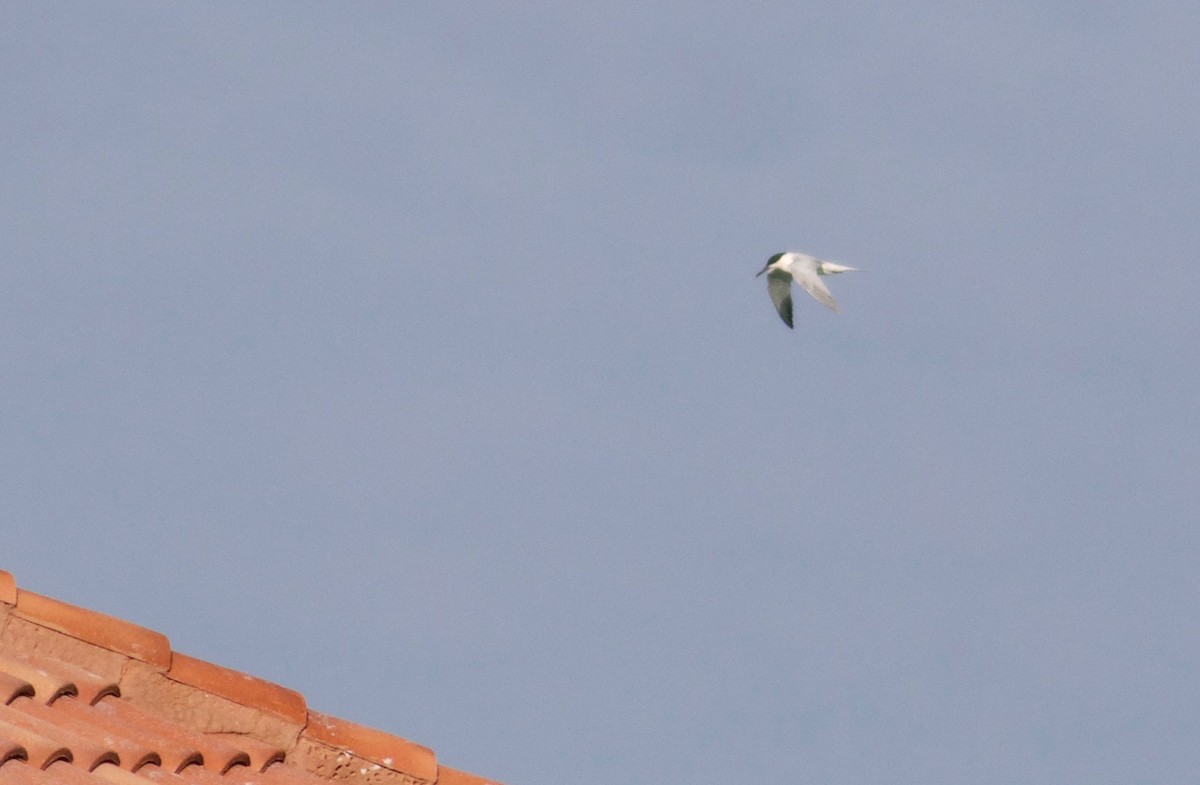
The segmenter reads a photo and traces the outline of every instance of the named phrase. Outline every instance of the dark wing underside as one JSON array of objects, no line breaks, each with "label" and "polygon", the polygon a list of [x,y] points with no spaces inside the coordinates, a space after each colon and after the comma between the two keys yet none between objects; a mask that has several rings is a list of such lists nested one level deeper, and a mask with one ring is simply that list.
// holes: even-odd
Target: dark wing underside
[{"label": "dark wing underside", "polygon": [[793,328],[793,303],[791,295],[791,275],[771,273],[768,278],[768,289],[771,299],[783,321],[789,328]]}]

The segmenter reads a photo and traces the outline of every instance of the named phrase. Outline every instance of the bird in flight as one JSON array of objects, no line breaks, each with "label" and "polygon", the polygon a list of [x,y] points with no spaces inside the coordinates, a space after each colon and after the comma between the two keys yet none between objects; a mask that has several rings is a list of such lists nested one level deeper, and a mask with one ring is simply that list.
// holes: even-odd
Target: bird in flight
[{"label": "bird in flight", "polygon": [[755,277],[768,273],[768,292],[780,316],[789,328],[793,328],[793,303],[791,293],[791,282],[795,282],[804,288],[813,298],[835,311],[840,308],[820,277],[850,271],[857,271],[858,268],[837,264],[797,252],[783,252],[772,255],[765,266]]}]

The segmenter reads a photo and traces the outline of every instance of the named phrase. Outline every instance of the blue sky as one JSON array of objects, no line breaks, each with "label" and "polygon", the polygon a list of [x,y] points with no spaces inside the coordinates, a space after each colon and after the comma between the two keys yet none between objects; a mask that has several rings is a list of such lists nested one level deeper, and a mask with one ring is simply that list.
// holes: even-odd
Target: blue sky
[{"label": "blue sky", "polygon": [[[714,781],[1126,783],[1193,781],[1197,769],[1200,456],[1198,292],[1200,10],[1176,3],[853,4],[611,4],[589,8],[558,4],[27,4],[8,7],[0,33],[0,230],[8,241],[0,272],[0,507],[6,568],[26,587],[164,631],[177,649],[279,682],[305,693],[311,706],[432,745],[443,762],[512,783]],[[782,326],[756,273],[770,253],[794,248],[869,270],[831,280],[841,314],[798,297],[794,332]]]}]

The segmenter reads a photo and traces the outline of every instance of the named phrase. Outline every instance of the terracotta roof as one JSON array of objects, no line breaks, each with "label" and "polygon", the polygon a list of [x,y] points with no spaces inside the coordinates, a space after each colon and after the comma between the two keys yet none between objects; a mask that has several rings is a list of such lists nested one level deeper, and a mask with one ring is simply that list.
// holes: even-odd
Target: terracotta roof
[{"label": "terracotta roof", "polygon": [[390,734],[310,710],[301,694],[272,683],[173,651],[164,635],[115,618],[17,588],[11,574],[0,570],[0,785],[85,785],[153,783],[187,785],[322,785],[331,781],[383,785],[489,785],[491,781],[440,765],[432,750]]}]

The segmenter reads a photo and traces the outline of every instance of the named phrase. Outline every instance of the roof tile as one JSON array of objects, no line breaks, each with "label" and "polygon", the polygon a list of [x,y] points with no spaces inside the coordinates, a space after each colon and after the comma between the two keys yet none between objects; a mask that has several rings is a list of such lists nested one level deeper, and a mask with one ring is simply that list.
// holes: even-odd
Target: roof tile
[{"label": "roof tile", "polygon": [[12,762],[8,760],[0,758],[0,775],[6,785],[38,785],[45,780],[38,777],[46,777],[45,773],[22,762],[18,759]]},{"label": "roof tile", "polygon": [[[31,764],[43,769],[56,760],[72,761],[78,756],[86,768],[92,768],[89,763],[114,757],[115,753],[104,749],[103,745],[76,738],[62,740],[54,728],[5,706],[0,708],[0,736],[12,739],[27,751],[27,757]],[[76,743],[77,749],[72,752],[71,741]]]},{"label": "roof tile", "polygon": [[234,781],[226,778],[226,776],[209,771],[200,766],[191,766],[178,773],[171,772],[155,766],[148,766],[136,772],[138,776],[144,778],[139,785],[146,785],[146,780],[167,785],[242,785]]},{"label": "roof tile", "polygon": [[93,771],[97,783],[107,782],[113,785],[145,785],[145,779],[141,776],[107,763],[101,763]]},{"label": "roof tile", "polygon": [[309,710],[302,695],[278,685],[172,651],[165,636],[129,623],[15,588],[8,573],[0,571],[0,785],[87,785],[160,783],[164,785],[328,785],[331,781],[359,785],[492,785],[490,781],[441,766],[430,749],[384,732]]},{"label": "roof tile", "polygon": [[17,590],[15,580],[11,574],[6,571],[0,570],[0,603],[4,603],[11,606],[16,604],[17,600]]},{"label": "roof tile", "polygon": [[303,726],[307,719],[307,707],[303,696],[299,693],[259,678],[175,652],[167,676],[172,679],[223,697],[236,703],[270,712],[291,723]]},{"label": "roof tile", "polygon": [[116,679],[109,679],[56,657],[42,655],[35,651],[22,654],[5,656],[0,653],[0,659],[11,672],[28,674],[33,682],[43,683],[48,689],[38,691],[39,700],[44,703],[52,703],[63,695],[74,695],[84,702],[92,704],[107,695],[119,695],[119,685]]},{"label": "roof tile", "polygon": [[289,759],[325,780],[367,785],[432,785],[433,780],[427,776],[418,776],[410,772],[401,771],[356,755],[346,750],[331,746],[304,735],[300,737],[294,749],[289,752]]},{"label": "roof tile", "polygon": [[7,705],[20,696],[32,697],[35,693],[33,686],[28,682],[18,676],[0,670],[0,704]]},{"label": "roof tile", "polygon": [[0,734],[0,767],[10,760],[28,760],[28,752],[14,739],[5,735]]},{"label": "roof tile", "polygon": [[166,636],[122,620],[23,590],[17,590],[17,614],[34,622],[101,647],[165,669],[171,665],[171,650]]},{"label": "roof tile", "polygon": [[338,749],[346,750],[357,756],[399,772],[407,773],[433,782],[437,775],[437,762],[433,751],[426,747],[393,735],[334,717],[310,711],[308,724],[303,732],[305,736]]},{"label": "roof tile", "polygon": [[63,695],[78,695],[78,688],[74,683],[60,675],[53,675],[33,661],[32,656],[5,656],[0,653],[0,669],[7,674],[27,681],[33,688],[33,692],[42,703],[50,704]]},{"label": "roof tile", "polygon": [[[134,771],[149,763],[160,763],[161,759],[153,743],[147,744],[120,730],[114,733],[98,725],[85,713],[66,711],[40,703],[30,698],[19,698],[10,705],[11,710],[21,713],[41,724],[44,735],[69,742],[72,749],[78,749],[81,742],[100,740],[102,749],[96,754],[96,760],[106,759],[109,752],[115,753],[122,767]],[[68,697],[62,702],[69,705],[73,699]],[[8,718],[7,714],[1,716]]]},{"label": "roof tile", "polygon": [[162,717],[171,722],[201,733],[231,733],[251,736],[267,743],[278,745],[286,749],[292,746],[302,727],[285,721],[276,714],[232,701],[222,696],[169,678],[165,674],[138,662],[130,661],[125,669],[121,682],[121,694],[134,704]]},{"label": "roof tile", "polygon": [[243,746],[242,741],[254,741],[252,737],[240,734],[201,733],[172,722],[126,700],[103,700],[94,708],[127,727],[133,732],[150,734],[160,739],[164,768],[175,773],[189,766],[198,765],[219,773],[251,760],[251,756]]},{"label": "roof tile", "polygon": [[264,771],[258,778],[262,785],[329,785],[329,781],[318,777],[312,773],[304,772],[300,773],[290,767],[280,766],[272,766]]},{"label": "roof tile", "polygon": [[27,762],[18,762],[5,765],[0,771],[6,785],[102,785],[102,781],[98,780],[91,774],[74,766],[68,761],[53,763],[47,772]]},{"label": "roof tile", "polygon": [[94,706],[89,705],[76,698],[67,698],[55,703],[54,711],[78,723],[85,723],[107,737],[119,737],[144,748],[155,750],[155,758],[144,760],[142,765],[152,763],[172,772],[177,772],[188,765],[203,763],[204,757],[197,744],[191,743],[191,739],[182,739],[158,732],[159,728],[153,724],[138,722],[138,717],[118,708],[128,703],[113,699],[105,700]]},{"label": "roof tile", "polygon": [[0,606],[0,652],[9,657],[19,656],[27,658],[34,654],[58,661],[70,663],[76,667],[114,683],[118,682],[126,666],[130,661],[129,657],[89,643],[18,616],[15,611],[5,614],[5,606]]},{"label": "roof tile", "polygon": [[251,737],[237,734],[205,733],[209,744],[226,743],[230,746],[236,746],[246,755],[247,763],[253,771],[261,772],[273,765],[286,760],[287,751],[278,746],[265,743]]}]

